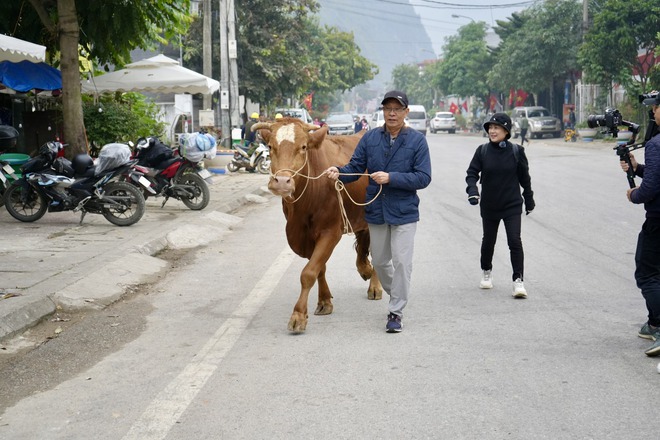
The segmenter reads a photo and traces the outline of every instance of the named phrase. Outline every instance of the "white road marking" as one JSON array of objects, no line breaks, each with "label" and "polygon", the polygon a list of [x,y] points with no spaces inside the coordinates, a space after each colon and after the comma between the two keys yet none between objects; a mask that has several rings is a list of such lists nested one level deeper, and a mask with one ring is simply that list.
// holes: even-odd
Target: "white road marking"
[{"label": "white road marking", "polygon": [[164,438],[216,370],[222,361],[232,348],[266,300],[270,297],[281,278],[292,262],[295,255],[287,245],[248,295],[231,315],[207,342],[193,361],[155,398],[123,438],[125,440],[155,440]]}]

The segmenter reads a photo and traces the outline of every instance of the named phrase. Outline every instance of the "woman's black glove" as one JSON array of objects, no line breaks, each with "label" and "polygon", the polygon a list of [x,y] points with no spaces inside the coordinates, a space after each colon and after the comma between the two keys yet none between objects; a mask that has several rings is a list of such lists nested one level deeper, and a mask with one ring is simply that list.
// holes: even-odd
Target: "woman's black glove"
[{"label": "woman's black glove", "polygon": [[468,200],[471,205],[478,205],[479,201],[479,196],[470,196],[469,195]]}]

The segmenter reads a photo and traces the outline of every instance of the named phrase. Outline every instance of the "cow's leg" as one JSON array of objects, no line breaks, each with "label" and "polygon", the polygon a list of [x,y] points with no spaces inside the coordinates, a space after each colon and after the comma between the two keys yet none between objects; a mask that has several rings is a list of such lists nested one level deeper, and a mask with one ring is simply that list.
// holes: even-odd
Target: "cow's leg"
[{"label": "cow's leg", "polygon": [[328,310],[327,314],[332,312],[332,308],[331,295],[324,276],[325,266],[341,236],[341,231],[336,234],[332,234],[325,232],[315,244],[314,250],[307,264],[303,269],[300,276],[301,288],[301,292],[298,300],[295,306],[288,325],[288,330],[294,332],[304,332],[308,321],[308,301],[309,293],[314,284],[323,272],[319,286],[319,305]]},{"label": "cow's leg", "polygon": [[325,277],[326,265],[324,264],[317,278],[318,286],[318,302],[317,307],[314,313],[316,315],[327,315],[333,312],[332,296]]},{"label": "cow's leg", "polygon": [[355,246],[357,254],[356,264],[358,272],[364,280],[369,280],[368,299],[374,300],[378,300],[382,299],[382,294],[383,290],[377,274],[369,260],[370,235],[368,230],[365,230],[356,232],[356,239]]}]

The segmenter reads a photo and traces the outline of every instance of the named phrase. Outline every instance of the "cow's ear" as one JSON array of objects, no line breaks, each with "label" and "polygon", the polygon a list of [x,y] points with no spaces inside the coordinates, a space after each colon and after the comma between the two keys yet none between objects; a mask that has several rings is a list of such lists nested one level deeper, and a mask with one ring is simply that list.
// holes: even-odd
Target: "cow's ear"
[{"label": "cow's ear", "polygon": [[308,147],[314,148],[318,148],[320,146],[328,132],[328,126],[326,125],[319,129],[314,131],[310,133]]}]

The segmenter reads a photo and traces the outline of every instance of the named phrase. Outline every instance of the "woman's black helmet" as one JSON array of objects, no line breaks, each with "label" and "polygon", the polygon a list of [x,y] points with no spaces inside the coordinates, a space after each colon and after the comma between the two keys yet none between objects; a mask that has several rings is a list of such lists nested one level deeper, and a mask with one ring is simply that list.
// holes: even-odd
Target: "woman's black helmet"
[{"label": "woman's black helmet", "polygon": [[494,124],[498,125],[504,128],[507,132],[507,139],[511,137],[512,122],[510,117],[505,113],[496,113],[491,116],[489,120],[485,122],[483,126],[485,131],[488,132],[489,125]]}]

